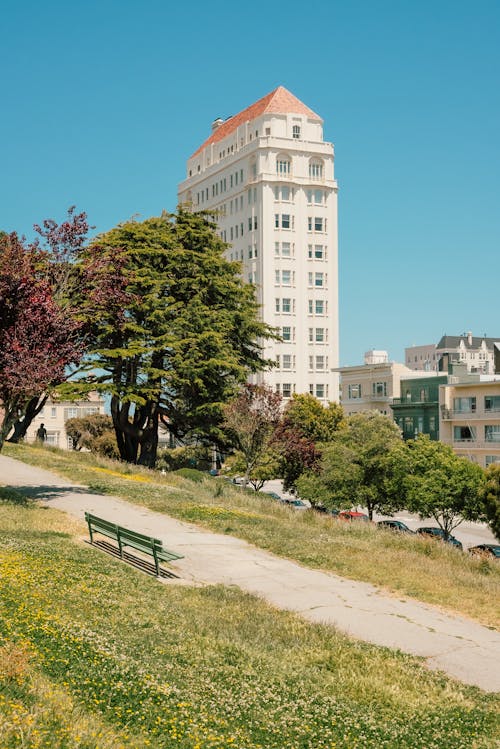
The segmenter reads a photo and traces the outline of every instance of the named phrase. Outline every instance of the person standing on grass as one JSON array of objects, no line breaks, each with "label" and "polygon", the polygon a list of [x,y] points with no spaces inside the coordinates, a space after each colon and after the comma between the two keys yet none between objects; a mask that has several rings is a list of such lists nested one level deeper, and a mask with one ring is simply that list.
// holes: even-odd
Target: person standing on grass
[{"label": "person standing on grass", "polygon": [[37,441],[41,442],[42,444],[46,441],[47,437],[47,431],[45,427],[44,428],[44,423],[41,423],[40,426],[37,431],[36,434]]}]

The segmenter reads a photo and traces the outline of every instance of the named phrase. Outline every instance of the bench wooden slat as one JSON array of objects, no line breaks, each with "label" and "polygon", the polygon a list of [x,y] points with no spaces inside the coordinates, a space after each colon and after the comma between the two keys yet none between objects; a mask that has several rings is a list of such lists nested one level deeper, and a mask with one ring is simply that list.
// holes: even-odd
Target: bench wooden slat
[{"label": "bench wooden slat", "polygon": [[160,572],[159,567],[159,561],[171,561],[184,558],[183,556],[164,548],[161,540],[123,527],[87,512],[85,512],[85,518],[88,524],[91,544],[93,541],[93,532],[100,533],[114,539],[118,544],[120,555],[123,558],[123,548],[128,546],[151,556],[154,558],[157,575],[159,576]]}]

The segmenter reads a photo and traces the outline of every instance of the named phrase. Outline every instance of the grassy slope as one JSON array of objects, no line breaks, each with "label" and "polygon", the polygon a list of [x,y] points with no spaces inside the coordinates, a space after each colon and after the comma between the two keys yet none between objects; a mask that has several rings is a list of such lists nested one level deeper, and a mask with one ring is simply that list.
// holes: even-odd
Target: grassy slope
[{"label": "grassy slope", "polygon": [[327,627],[309,624],[290,613],[277,611],[249,595],[219,586],[195,588],[163,584],[79,541],[83,526],[60,512],[22,503],[20,494],[0,489],[0,728],[0,746],[60,749],[141,749],[145,747],[187,749],[334,749],[379,749],[386,746],[401,749],[484,749],[496,746],[500,736],[496,698],[426,670],[417,659],[353,641]]},{"label": "grassy slope", "polygon": [[371,582],[400,595],[410,596],[466,615],[492,627],[500,628],[500,565],[495,561],[477,560],[430,539],[409,537],[359,524],[348,524],[308,512],[299,513],[282,506],[266,497],[244,492],[220,480],[208,477],[198,484],[172,474],[164,476],[145,470],[95,458],[89,454],[79,454],[22,446],[9,446],[4,453],[30,463],[55,470],[74,481],[90,485],[96,491],[115,494],[158,511],[222,532],[231,533],[282,556],[296,560],[307,566],[329,570],[349,578]]}]

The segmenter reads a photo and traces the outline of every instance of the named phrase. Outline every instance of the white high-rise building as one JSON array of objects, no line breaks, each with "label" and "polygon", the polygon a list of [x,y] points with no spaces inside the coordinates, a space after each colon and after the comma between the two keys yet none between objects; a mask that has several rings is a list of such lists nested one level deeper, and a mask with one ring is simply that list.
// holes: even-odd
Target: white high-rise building
[{"label": "white high-rise building", "polygon": [[338,266],[337,183],[334,177],[334,145],[323,140],[323,120],[282,86],[227,120],[217,119],[213,122],[211,135],[187,161],[187,177],[178,187],[179,204],[191,204],[193,210],[214,210],[220,237],[228,243],[227,258],[241,262],[244,279],[254,284],[264,320],[279,330],[283,342],[266,341],[264,356],[276,362],[276,367],[259,375],[259,381],[264,381],[287,398],[294,393],[310,392],[323,401],[339,399],[338,373],[331,370],[338,367]]}]

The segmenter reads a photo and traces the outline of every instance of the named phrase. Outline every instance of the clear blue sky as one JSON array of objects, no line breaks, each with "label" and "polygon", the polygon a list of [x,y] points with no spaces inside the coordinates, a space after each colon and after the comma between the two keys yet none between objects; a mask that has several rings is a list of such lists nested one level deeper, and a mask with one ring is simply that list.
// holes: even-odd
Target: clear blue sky
[{"label": "clear blue sky", "polygon": [[99,232],[137,214],[144,218],[176,207],[176,185],[185,175],[185,160],[209,134],[214,117],[229,117],[282,84],[325,119],[325,138],[335,143],[340,215],[340,301],[341,365],[360,363],[365,349],[387,349],[391,359],[402,360],[405,345],[435,342],[445,333],[500,336],[500,4],[499,0],[342,0],[234,3],[224,1],[176,3],[166,0],[87,0],[78,2],[2,0],[0,54],[0,228],[32,235],[32,225],[48,216],[60,220],[71,203],[86,211]]}]

